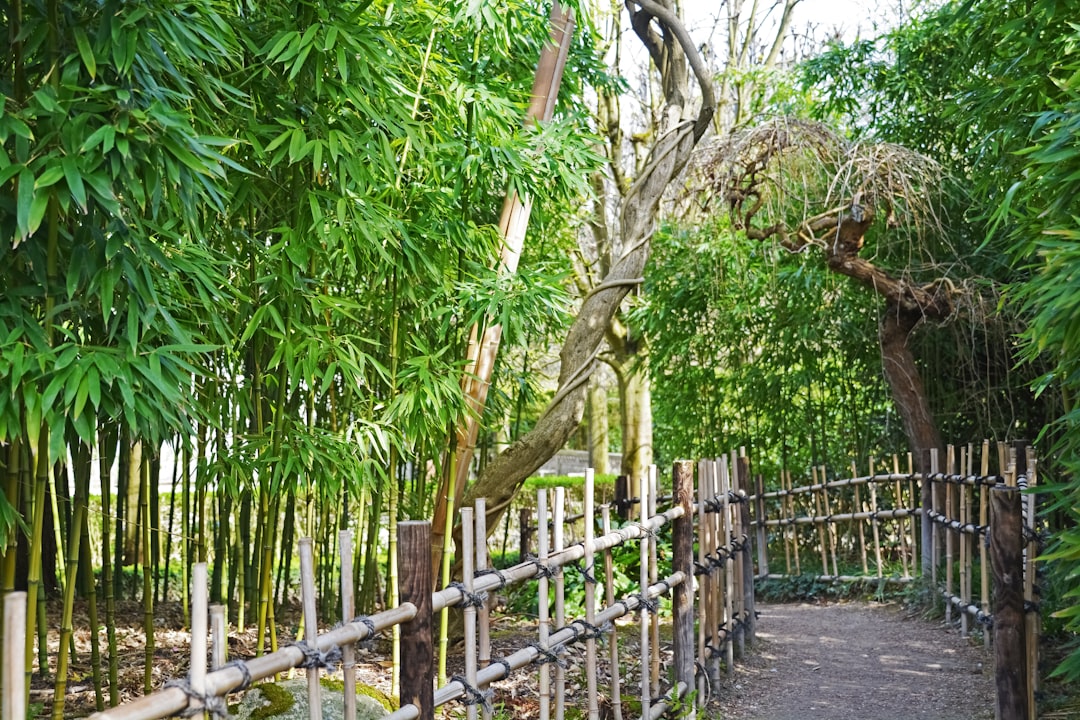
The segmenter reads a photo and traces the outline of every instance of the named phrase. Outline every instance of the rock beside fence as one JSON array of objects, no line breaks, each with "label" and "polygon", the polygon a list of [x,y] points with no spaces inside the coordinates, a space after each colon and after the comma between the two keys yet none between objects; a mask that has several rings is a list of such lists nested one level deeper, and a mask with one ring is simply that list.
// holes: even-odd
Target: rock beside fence
[{"label": "rock beside fence", "polygon": [[[307,679],[297,678],[270,684],[284,693],[279,698],[276,692],[272,698],[270,692],[262,690],[267,684],[257,685],[247,692],[234,713],[230,713],[229,720],[266,720],[271,717],[277,720],[307,720],[309,716],[308,689]],[[324,685],[321,692],[323,717],[329,720],[342,719],[344,712],[344,699],[342,690],[329,689]],[[389,714],[386,708],[375,698],[357,693],[357,720],[377,720]]]}]

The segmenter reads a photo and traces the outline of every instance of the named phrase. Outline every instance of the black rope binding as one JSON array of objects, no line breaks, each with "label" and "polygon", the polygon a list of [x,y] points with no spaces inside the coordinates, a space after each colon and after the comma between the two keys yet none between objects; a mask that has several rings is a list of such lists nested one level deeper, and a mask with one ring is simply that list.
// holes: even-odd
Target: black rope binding
[{"label": "black rope binding", "polygon": [[639,601],[639,609],[643,609],[652,615],[659,611],[659,603],[658,599],[650,598],[644,593],[639,593],[630,597],[636,597]]},{"label": "black rope binding", "polygon": [[357,642],[360,647],[366,649],[372,647],[377,639],[378,631],[375,626],[374,622],[369,616],[359,616],[349,621],[350,624],[362,624],[368,631],[367,636]]},{"label": "black rope binding", "polygon": [[241,692],[246,690],[251,687],[253,680],[250,670],[245,660],[235,659],[223,665],[221,669],[232,667],[239,669],[242,675],[242,680],[241,684],[231,690],[231,692]]},{"label": "black rope binding", "polygon": [[613,627],[610,622],[599,626],[594,625],[582,619],[575,619],[569,625],[574,628],[576,635],[576,639],[593,640],[602,638],[605,633],[610,631]]},{"label": "black rope binding", "polygon": [[457,682],[463,687],[464,693],[464,697],[460,698],[460,702],[466,706],[480,706],[487,712],[492,712],[493,709],[491,703],[493,697],[493,693],[490,689],[482,691],[469,683],[463,675],[455,675],[450,678],[450,682]]},{"label": "black rope binding", "polygon": [[471,592],[467,590],[463,583],[455,581],[448,584],[447,587],[456,589],[461,591],[462,599],[458,605],[462,608],[480,608],[484,606],[488,597],[488,592]]},{"label": "black rope binding", "polygon": [[341,662],[341,651],[340,647],[335,646],[325,652],[321,651],[315,646],[305,641],[292,643],[292,647],[299,648],[304,655],[304,660],[297,667],[304,669],[329,668],[333,667]]},{"label": "black rope binding", "polygon": [[537,651],[538,655],[533,659],[532,664],[537,665],[550,664],[554,664],[563,669],[567,669],[568,665],[565,659],[558,654],[566,649],[561,645],[557,645],[551,648],[545,648],[538,643],[530,643],[529,646]]},{"label": "black rope binding", "polygon": [[504,679],[509,677],[513,669],[509,662],[503,659],[490,661],[490,665],[500,665],[503,669],[503,675],[500,679]]},{"label": "black rope binding", "polygon": [[586,583],[593,585],[599,584],[592,572],[595,565],[590,565],[586,566],[582,560],[579,560],[574,563],[573,567],[579,571]]},{"label": "black rope binding", "polygon": [[530,554],[526,555],[525,562],[532,563],[537,569],[537,573],[539,577],[549,579],[554,578],[556,574],[556,570],[545,563],[541,562],[539,558]]},{"label": "black rope binding", "polygon": [[[171,680],[165,683],[165,688],[179,688],[189,699],[189,706],[180,713],[180,717],[192,717],[205,712],[220,718],[226,717],[228,713],[228,707],[223,697],[203,694],[196,692],[192,687],[188,678]],[[192,699],[196,704],[191,703]]]},{"label": "black rope binding", "polygon": [[474,573],[474,578],[479,578],[488,575],[496,575],[499,580],[499,584],[497,588],[505,588],[509,582],[509,578],[501,570],[494,568],[486,568],[484,569],[476,570]]}]

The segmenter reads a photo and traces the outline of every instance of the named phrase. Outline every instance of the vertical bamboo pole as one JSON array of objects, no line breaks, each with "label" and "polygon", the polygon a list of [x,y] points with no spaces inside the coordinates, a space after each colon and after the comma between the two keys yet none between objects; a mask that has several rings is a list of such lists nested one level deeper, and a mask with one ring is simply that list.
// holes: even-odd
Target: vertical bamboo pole
[{"label": "vertical bamboo pole", "polygon": [[[965,607],[971,603],[970,591],[971,568],[970,561],[970,534],[962,531],[959,535],[960,545],[960,595]],[[959,486],[960,522],[962,526],[966,526],[970,520],[970,488],[965,484]],[[973,461],[970,444],[967,448],[961,448],[963,460],[961,464],[966,469],[961,474],[966,477],[970,475]],[[969,615],[964,610],[961,614],[961,636],[966,638],[969,634]]]},{"label": "vertical bamboo pole", "polygon": [[[989,615],[990,611],[989,566],[989,561],[987,553],[987,543],[982,540],[989,538],[989,501],[986,481],[979,484],[979,524],[983,529],[978,543],[980,558],[981,608],[983,613]],[[980,476],[985,479],[989,474],[989,457],[990,451],[989,440],[983,440],[981,457]],[[983,629],[984,647],[989,648],[992,634],[989,627]]]},{"label": "vertical bamboo pole", "polygon": [[[826,535],[825,522],[815,520],[814,524],[816,528],[818,537],[822,569],[820,574],[824,576],[829,574],[828,549],[828,545]],[[818,490],[814,490],[810,492],[813,499],[813,513],[816,519],[822,517],[822,510],[820,494]],[[811,485],[814,486],[818,485],[817,474],[817,466],[811,466]]]},{"label": "vertical bamboo pole", "polygon": [[[792,574],[792,553],[794,542],[794,527],[785,523],[780,525],[785,551],[785,572],[788,576]],[[789,498],[782,493],[779,498],[780,502],[780,507],[779,520],[786,521],[790,516],[787,511]],[[780,480],[781,490],[786,490],[786,486],[784,482],[784,471],[780,470]],[[764,516],[759,521],[764,523]]]},{"label": "vertical bamboo pole", "polygon": [[875,460],[874,456],[870,456],[869,461],[869,470],[870,480],[868,484],[870,492],[871,516],[872,532],[878,579],[883,577],[883,563],[880,540],[880,532],[879,521],[876,515],[878,511],[877,494],[877,484],[874,480],[875,472]]},{"label": "vertical bamboo pole", "polygon": [[[547,649],[551,623],[550,617],[549,582],[547,574],[541,574],[538,583],[538,616],[539,644],[542,649]],[[538,559],[542,564],[546,564],[548,557],[549,534],[547,530],[548,524],[548,491],[540,488],[537,492],[537,526],[542,530],[537,533],[538,547]],[[539,665],[539,720],[549,720],[551,712],[551,689],[550,665],[546,662]]]},{"label": "vertical bamboo pole", "polygon": [[[924,519],[929,530],[928,534],[930,538],[930,555],[931,577],[933,592],[938,593],[938,573],[940,561],[940,538],[934,521],[928,517]],[[929,496],[932,512],[938,512],[938,494],[933,477],[937,475],[939,470],[939,452],[938,448],[931,448],[930,453],[930,477],[924,477],[923,481],[925,486],[923,492],[924,499]],[[924,573],[926,569],[924,565]]]},{"label": "vertical bamboo pole", "polygon": [[[769,573],[767,552],[768,548],[768,529],[766,525],[766,509],[764,497],[764,477],[758,473],[755,485],[756,494],[755,513],[757,522],[756,535],[758,553],[758,574],[765,578]],[[787,564],[787,571],[790,575],[790,557],[788,553],[788,547],[785,541],[785,557]],[[746,530],[749,532],[749,525]]]},{"label": "vertical bamboo pole", "polygon": [[[725,660],[727,668],[727,675],[729,679],[733,678],[734,672],[734,645],[731,640],[734,629],[733,604],[734,589],[733,584],[733,573],[734,563],[731,554],[727,552],[724,564],[724,607],[725,625],[727,629],[725,649]],[[733,538],[731,519],[730,500],[731,480],[728,456],[723,456],[720,472],[720,487],[722,510],[722,527],[721,534],[725,544],[729,544]]]},{"label": "vertical bamboo pole", "polygon": [[824,464],[819,467],[819,474],[822,498],[825,514],[828,519],[825,526],[828,539],[832,563],[833,575],[839,576],[837,557],[837,532],[836,525],[831,519],[832,514],[831,505],[828,492],[826,467]]},{"label": "vertical bamboo pole", "polygon": [[[899,535],[900,547],[900,553],[902,564],[903,576],[909,578],[914,576],[909,566],[908,558],[909,552],[905,518],[897,518],[897,530]],[[898,477],[899,475],[899,456],[893,453],[892,460],[893,473],[897,478],[894,483],[895,503],[895,508],[900,509],[906,507],[903,498],[903,490],[901,482]]]},{"label": "vertical bamboo pole", "polygon": [[[473,508],[462,507],[460,511],[462,536],[462,578],[466,596],[464,606],[464,662],[466,680],[472,688],[477,686],[477,610],[468,597],[473,591],[474,583],[474,525]],[[467,720],[477,720],[478,713],[476,704],[467,704],[466,709]]]},{"label": "vertical bamboo pole", "polygon": [[[712,648],[708,662],[707,670],[710,682],[713,687],[720,687],[720,653],[721,649],[720,628],[723,621],[722,612],[722,566],[716,565],[709,574],[707,580],[709,587],[709,639]],[[722,520],[718,509],[708,515],[709,537],[709,548],[718,561],[721,557],[720,548],[725,542],[721,534]],[[714,507],[718,508],[719,490],[719,461],[715,459],[707,462],[708,473],[707,478],[707,494],[713,501]]]},{"label": "vertical bamboo pole", "polygon": [[[919,577],[920,539],[920,532],[917,527],[917,518],[922,516],[920,512],[910,517],[911,539],[911,571],[913,577]],[[913,457],[912,452],[907,452],[908,492],[912,509],[917,510],[921,507],[920,499],[915,490]]]},{"label": "vertical bamboo pole", "polygon": [[[741,551],[733,561],[733,613],[736,620],[735,633],[737,654],[740,659],[745,656],[746,630],[742,622],[744,618],[744,598],[742,590],[744,580],[743,573],[743,559],[746,551]],[[736,496],[741,492],[747,479],[748,471],[747,459],[741,454],[733,458],[732,494]],[[740,503],[733,503],[731,508],[732,512],[731,519],[734,537],[741,542],[744,532],[741,521]]]},{"label": "vertical bamboo pole", "polygon": [[[621,664],[618,651],[618,633],[613,631],[610,636],[609,646],[610,652],[609,661],[612,689],[612,712],[613,720],[622,720],[621,693]],[[605,590],[605,605],[611,607],[615,601],[614,588],[613,561],[611,548],[604,550]],[[610,506],[606,504],[601,508],[602,530],[605,536],[611,532]]]},{"label": "vertical bamboo pole", "polygon": [[224,605],[216,603],[209,606],[211,647],[211,669],[216,670],[222,667],[227,661],[227,638],[226,609]]},{"label": "vertical bamboo pole", "polygon": [[[565,499],[565,488],[561,486],[555,488],[554,518],[553,523],[554,552],[559,553],[564,547]],[[563,570],[560,566],[555,572],[555,626],[556,630],[560,629],[565,626],[565,582]],[[566,685],[565,670],[561,665],[556,665],[555,678],[555,720],[563,720],[565,715],[565,689]],[[538,532],[546,532],[546,526],[541,526]]]},{"label": "vertical bamboo pole", "polygon": [[[304,641],[311,649],[316,646],[318,631],[315,590],[315,572],[312,540],[308,536],[299,540],[304,636]],[[310,720],[322,720],[321,687],[319,677],[319,668],[315,667],[307,669],[309,709]]]},{"label": "vertical bamboo pole", "polygon": [[[660,618],[659,613],[653,613],[650,617],[650,645],[654,650],[650,657],[651,665],[651,692],[653,697],[659,697],[661,693],[660,682]],[[649,481],[648,510],[648,517],[656,516],[657,509],[658,485],[658,467],[654,464],[649,466],[648,475]],[[657,540],[655,536],[650,536],[648,540],[649,552],[649,584],[657,583],[659,578],[658,567],[658,551]]]},{"label": "vertical bamboo pole", "polygon": [[25,663],[25,645],[27,634],[27,592],[7,592],[3,599],[4,619],[2,678],[3,691],[0,695],[0,716],[5,720],[24,720],[27,716],[27,695]]},{"label": "vertical bamboo pole", "polygon": [[[640,610],[641,700],[641,706],[643,715],[651,706],[650,655],[649,609],[642,603]],[[642,598],[646,598],[649,584],[649,557],[648,542],[643,537],[639,544],[639,590]],[[648,507],[649,479],[644,473],[639,480],[639,523],[645,524],[648,518]]]},{"label": "vertical bamboo pole", "polygon": [[[946,524],[945,529],[946,594],[945,609],[945,623],[950,626],[952,622],[952,608],[954,561],[954,534],[952,529]],[[947,521],[953,520],[953,483],[945,482],[945,505],[944,514]],[[956,459],[954,446],[948,445],[946,451],[946,474],[955,474],[955,463]]]},{"label": "vertical bamboo pole", "polygon": [[[796,575],[801,575],[801,568],[799,542],[799,537],[797,529],[795,525],[790,525],[791,532]],[[797,507],[793,496],[787,496],[787,518],[794,518]],[[789,470],[782,471],[782,478],[786,477],[786,489],[790,492],[793,487],[793,484]]]},{"label": "vertical bamboo pole", "polygon": [[431,524],[425,521],[403,521],[398,523],[399,542],[398,546],[399,566],[412,569],[401,577],[400,598],[403,603],[412,603],[418,610],[413,619],[401,625],[402,668],[400,690],[400,705],[413,704],[419,709],[418,720],[434,720],[434,671],[432,659],[434,654],[432,603]]},{"label": "vertical bamboo pole", "polygon": [[[698,609],[697,658],[702,668],[706,668],[708,662],[706,649],[707,641],[707,630],[711,624],[710,619],[709,597],[711,572],[705,571],[708,566],[706,556],[711,545],[710,540],[709,524],[707,520],[708,480],[705,460],[698,462],[698,484],[697,488],[698,512],[698,539],[697,560],[698,566],[704,573],[698,577],[699,596]],[[697,708],[703,708],[707,699],[706,692],[707,674],[703,671],[697,678]],[[764,523],[763,515],[759,514],[759,522]],[[609,607],[612,601],[608,599]]]},{"label": "vertical bamboo pole", "polygon": [[1040,620],[1039,608],[1035,585],[1036,573],[1036,556],[1038,552],[1036,529],[1036,496],[1034,492],[1037,483],[1036,476],[1036,461],[1032,450],[1018,442],[1017,455],[1026,457],[1027,491],[1022,500],[1025,513],[1027,543],[1025,549],[1024,594],[1025,600],[1025,623],[1027,650],[1028,684],[1028,718],[1037,718],[1037,712],[1035,696],[1039,688],[1038,664]]},{"label": "vertical bamboo pole", "polygon": [[[865,537],[865,521],[860,520],[856,522],[858,532],[859,544],[862,572],[864,576],[868,575],[868,564]],[[863,512],[863,508],[860,495],[860,487],[857,483],[853,488],[855,512]],[[857,477],[857,465],[855,460],[851,460],[851,476],[853,479]]]},{"label": "vertical bamboo pole", "polygon": [[[596,607],[595,596],[595,559],[593,545],[595,531],[594,508],[594,470],[590,468],[585,470],[583,508],[584,530],[585,606],[585,622],[590,626],[595,624]],[[600,714],[599,710],[597,686],[597,656],[596,639],[590,636],[586,641],[586,676],[588,711],[589,720],[599,720]]]},{"label": "vertical bamboo pole", "polygon": [[[480,498],[475,501],[475,526],[476,564],[477,570],[487,570],[490,566],[487,539],[486,508],[486,499]],[[490,624],[490,609],[492,601],[490,595],[478,610],[478,665],[481,670],[489,666],[491,657]],[[486,720],[490,720],[492,712],[486,704],[482,709],[482,717]]]},{"label": "vertical bamboo pole", "polygon": [[205,697],[207,667],[206,669],[208,620],[208,575],[206,563],[195,563],[192,570],[191,615],[191,657],[189,671],[189,681],[193,695],[197,697]]},{"label": "vertical bamboo pole", "polygon": [[[341,615],[344,623],[350,622],[356,615],[353,573],[353,536],[351,531],[347,529],[339,531]],[[355,648],[351,642],[342,647],[342,668],[344,701],[343,720],[356,720],[356,677]]]}]

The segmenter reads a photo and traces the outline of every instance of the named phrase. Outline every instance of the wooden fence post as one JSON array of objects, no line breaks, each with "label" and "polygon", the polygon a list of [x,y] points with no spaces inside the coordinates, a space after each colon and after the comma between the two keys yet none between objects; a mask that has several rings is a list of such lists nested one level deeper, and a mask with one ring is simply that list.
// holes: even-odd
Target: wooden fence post
[{"label": "wooden fence post", "polygon": [[921,563],[924,582],[929,569],[932,576],[936,582],[936,570],[933,565],[934,560],[933,549],[934,524],[930,519],[929,515],[932,508],[932,486],[927,477],[936,471],[936,461],[937,449],[922,452],[919,461],[920,465],[917,469],[922,475],[920,483],[920,498],[922,511],[921,528]]},{"label": "wooden fence post", "polygon": [[[529,508],[519,508],[519,554],[518,561],[523,562],[530,553],[532,529],[530,525],[532,510]],[[547,532],[546,527],[542,531]]]},{"label": "wooden fence post", "polygon": [[400,599],[404,603],[411,603],[418,609],[415,618],[401,625],[402,667],[400,689],[400,705],[413,704],[419,709],[418,720],[434,720],[434,675],[433,660],[434,654],[432,590],[433,584],[430,559],[431,527],[428,521],[403,521],[398,523],[398,566],[412,569],[401,577]]},{"label": "wooden fence post", "polygon": [[1021,495],[1015,485],[1015,474],[1006,474],[1006,486],[997,486],[991,492],[990,546],[994,581],[993,639],[997,696],[997,720],[1030,720],[1028,713],[1028,697],[1027,654],[1025,644],[1025,620],[1023,598],[1023,550],[1024,542],[1022,526]]},{"label": "wooden fence post", "polygon": [[673,630],[675,683],[686,683],[686,687],[692,687],[694,682],[693,550],[693,515],[692,511],[693,493],[694,463],[688,459],[674,462],[673,471],[673,503],[683,508],[684,514],[673,521],[673,571],[684,573],[684,581],[675,587],[673,593]]},{"label": "wooden fence post", "polygon": [[[743,581],[743,603],[746,614],[745,624],[746,630],[746,640],[752,644],[756,641],[755,589],[754,583],[753,560],[747,547],[742,554],[742,560],[744,564]],[[750,523],[750,516],[749,503],[744,502],[739,505],[743,526],[748,528]]]}]

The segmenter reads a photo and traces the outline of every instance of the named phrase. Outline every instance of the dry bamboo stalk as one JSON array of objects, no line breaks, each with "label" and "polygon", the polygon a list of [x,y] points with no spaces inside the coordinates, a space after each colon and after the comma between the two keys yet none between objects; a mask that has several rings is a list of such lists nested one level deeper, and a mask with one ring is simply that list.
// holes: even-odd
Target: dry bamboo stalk
[{"label": "dry bamboo stalk", "polygon": [[[945,536],[946,571],[946,594],[952,597],[954,585],[953,581],[954,565],[954,537],[952,529],[947,526],[944,528]],[[950,520],[954,519],[953,512],[954,501],[953,496],[953,487],[952,483],[946,483],[945,492],[945,517]],[[956,456],[954,446],[947,446],[946,461],[947,472],[954,472]],[[952,603],[945,603],[945,621],[947,625],[951,625],[952,619]]]},{"label": "dry bamboo stalk", "polygon": [[[487,570],[490,566],[487,542],[486,507],[486,499],[480,498],[475,501],[474,509],[475,525],[476,566],[477,570]],[[478,662],[480,670],[486,668],[490,663],[491,650],[490,633],[490,609],[492,600],[489,596],[478,610]],[[482,717],[486,720],[490,720],[493,713],[488,705],[482,705]]]},{"label": "dry bamboo stalk", "polygon": [[[865,536],[865,521],[857,521],[861,562],[863,575],[869,575]],[[862,512],[863,508],[860,496],[860,486],[853,486],[854,498],[855,512]],[[856,462],[852,459],[851,466],[852,477],[857,476],[857,467]]]},{"label": "dry bamboo stalk", "polygon": [[[195,563],[192,569],[191,616],[191,657],[189,669],[189,682],[193,697],[206,697],[208,612],[208,573],[206,563]],[[198,708],[193,698],[190,706],[194,709]],[[206,717],[205,711],[201,716]]]},{"label": "dry bamboo stalk", "polygon": [[[796,575],[801,575],[801,568],[799,544],[799,538],[796,529],[792,526],[792,542],[795,564]],[[795,498],[788,496],[788,502],[787,517],[794,517],[795,513]],[[790,471],[786,470],[782,472],[782,477],[786,477],[786,487],[789,491],[792,486],[792,481]]]},{"label": "dry bamboo stalk", "polygon": [[[931,578],[933,587],[936,593],[938,586],[938,575],[940,560],[940,543],[939,532],[936,524],[931,522],[928,517],[923,521],[930,524],[931,556]],[[933,481],[928,478],[923,481],[928,483],[931,502],[931,512],[936,514],[939,510],[938,493]],[[937,448],[931,448],[930,455],[931,477],[939,471],[939,452]]]},{"label": "dry bamboo stalk", "polygon": [[[650,618],[650,645],[654,650],[650,657],[651,693],[653,697],[660,697],[660,620],[659,613],[651,613]],[[649,485],[648,506],[648,513],[650,518],[656,514],[658,490],[658,467],[653,463],[648,470]],[[649,585],[655,584],[658,580],[658,564],[657,541],[656,536],[650,536],[648,540],[649,552]]]},{"label": "dry bamboo stalk", "polygon": [[[707,671],[710,683],[714,687],[718,687],[720,682],[720,662],[719,651],[721,646],[719,628],[722,621],[722,573],[714,571],[707,576],[708,590],[708,612],[709,642],[714,650],[708,654]],[[708,513],[707,525],[709,536],[708,548],[719,557],[721,519],[718,512]],[[714,503],[718,498],[719,469],[717,460],[706,461],[707,473],[707,494]]]},{"label": "dry bamboo stalk", "polygon": [[[555,496],[553,526],[554,552],[559,553],[564,547],[565,499],[565,488],[560,486],[555,488]],[[561,567],[556,570],[555,578],[555,631],[561,630],[565,625],[565,580],[563,571]],[[555,676],[555,697],[554,710],[556,720],[563,720],[565,715],[565,669],[560,665],[556,665]]]},{"label": "dry bamboo stalk", "polygon": [[[916,515],[911,518],[911,571],[913,577],[919,577],[919,545],[920,535],[916,526]],[[920,496],[916,494],[916,489],[914,479],[914,473],[913,456],[911,452],[907,452],[908,492],[913,507],[921,507]]]},{"label": "dry bamboo stalk", "polygon": [[[474,520],[472,508],[464,507],[460,510],[462,534],[462,580],[466,596],[463,613],[464,619],[465,644],[464,655],[465,677],[470,686],[477,687],[477,610],[468,595],[473,592],[474,582],[475,551],[474,542]],[[477,720],[478,715],[477,705],[471,703],[466,706],[466,720]]]},{"label": "dry bamboo stalk", "polygon": [[[316,647],[318,631],[315,590],[315,574],[312,542],[311,538],[306,537],[299,540],[304,631],[304,642],[312,648]],[[319,678],[320,672],[318,667],[307,669],[309,709],[310,720],[322,720],[321,688]]]},{"label": "dry bamboo stalk", "polygon": [[[876,484],[870,484],[871,512],[872,531],[877,572],[877,578],[883,577],[883,563],[880,540],[880,529],[877,517],[878,510]],[[874,456],[870,456],[869,461],[869,471],[871,476],[874,474],[875,462]]]},{"label": "dry bamboo stalk", "polygon": [[216,603],[209,606],[210,621],[211,651],[211,669],[216,670],[222,667],[227,661],[227,635],[225,617],[225,606]]},{"label": "dry bamboo stalk", "polygon": [[[787,521],[773,519],[766,522],[767,526],[794,525],[806,525],[810,524],[823,525],[829,522],[854,521],[861,521],[870,520],[875,517],[875,513],[869,511],[857,513],[844,513],[829,515],[798,516]],[[876,516],[879,520],[884,519],[893,519],[914,517],[922,511],[917,508],[902,508],[898,509],[882,510],[877,511]],[[971,532],[965,528],[964,532]],[[938,516],[943,520],[944,516]],[[935,516],[932,511],[931,516]]]},{"label": "dry bamboo stalk", "polygon": [[[353,576],[353,536],[351,531],[346,529],[339,531],[340,578],[340,587],[342,622],[347,623],[356,615]],[[354,644],[348,643],[342,646],[342,668],[344,707],[343,720],[356,720],[356,669]]]},{"label": "dry bamboo stalk", "polygon": [[[989,562],[987,554],[987,543],[981,540],[978,542],[980,557],[981,607],[983,613],[989,615],[990,611],[990,601]],[[980,487],[979,512],[979,524],[984,528],[988,527],[989,502],[987,486],[983,483]],[[989,473],[989,457],[990,451],[989,440],[984,440],[982,448],[980,474],[985,478]],[[984,647],[989,648],[992,634],[987,627],[983,629]]]},{"label": "dry bamboo stalk", "polygon": [[[609,640],[610,655],[609,660],[612,689],[612,714],[613,720],[622,720],[621,693],[621,665],[618,650],[618,631],[612,631]],[[607,548],[604,553],[605,587],[605,605],[610,608],[615,602],[614,590],[613,561],[611,550]],[[606,504],[601,507],[602,525],[602,531],[606,536],[611,530],[610,512],[611,508]]]},{"label": "dry bamboo stalk", "polygon": [[[960,535],[961,551],[961,596],[965,605],[970,605],[972,598],[971,588],[972,572],[972,535],[964,533]],[[961,523],[965,524],[971,521],[971,487],[963,484],[960,488]],[[967,475],[973,473],[973,447],[969,444],[966,450]],[[961,637],[967,637],[969,633],[969,621],[967,613],[962,613],[961,618]]]},{"label": "dry bamboo stalk", "polygon": [[[549,604],[549,581],[546,574],[541,574],[538,583],[539,646],[546,650],[548,646],[550,631]],[[537,526],[542,530],[537,533],[538,547],[538,561],[545,565],[548,560],[548,534],[546,530],[548,523],[547,490],[541,488],[537,493]],[[539,720],[546,720],[550,719],[551,693],[550,664],[542,663],[539,668]]]},{"label": "dry bamboo stalk", "polygon": [[[902,564],[903,577],[913,577],[909,567],[908,558],[909,551],[908,546],[907,533],[905,527],[906,524],[901,517],[897,522],[897,530],[899,535],[900,545],[900,553]],[[896,508],[902,508],[906,506],[904,502],[901,482],[899,478],[899,456],[893,453],[892,460],[893,473],[897,478],[894,483],[894,492],[895,496],[894,500]],[[911,502],[914,503],[914,497]]]},{"label": "dry bamboo stalk", "polygon": [[[822,568],[822,574],[828,574],[829,565],[828,560],[828,544],[826,538],[826,531],[823,523],[817,525],[817,530]],[[821,499],[819,493],[813,492],[814,516],[822,516]],[[812,483],[817,486],[817,467],[812,465],[811,469]]]},{"label": "dry bamboo stalk", "polygon": [[[791,575],[792,563],[792,548],[794,532],[794,528],[789,528],[786,526],[782,528],[782,536],[785,553],[785,569],[787,575]],[[780,497],[780,507],[779,518],[785,520],[790,517],[787,511],[789,498],[785,497]],[[780,471],[781,487],[784,487],[784,477],[783,470]],[[759,523],[763,524],[767,521],[763,515],[757,519]]]},{"label": "dry bamboo stalk", "polygon": [[[835,523],[830,521],[827,525],[826,531],[829,542],[829,546],[834,576],[839,574],[837,560],[837,532]],[[826,466],[822,464],[819,468],[819,475],[823,488],[821,492],[824,510],[827,517],[831,517],[832,513],[826,479]]]},{"label": "dry bamboo stalk", "polygon": [[27,628],[27,593],[23,591],[7,593],[4,597],[4,625],[3,648],[2,679],[0,685],[4,691],[0,695],[0,716],[5,720],[22,720],[27,717],[27,696],[25,664],[25,648]]},{"label": "dry bamboo stalk", "polygon": [[[585,581],[585,621],[590,626],[595,625],[596,606],[595,597],[595,559],[593,547],[594,533],[594,470],[588,467],[585,472],[583,505],[584,525],[583,530]],[[586,641],[586,677],[588,712],[589,720],[600,720],[597,685],[597,656],[596,639],[590,636]]]},{"label": "dry bamboo stalk", "polygon": [[[744,580],[743,575],[743,564],[740,557],[739,561],[733,561],[733,607],[734,617],[740,621],[744,620],[744,596],[742,590]],[[732,512],[732,523],[734,538],[743,538],[744,530],[741,523],[741,514],[738,503],[731,506]],[[732,492],[737,495],[743,489],[739,482],[745,478],[739,468],[744,466],[740,463],[740,458],[745,457],[740,455],[739,458],[733,458],[736,470],[732,476]],[[745,627],[738,622],[735,634],[738,656],[741,660],[745,655]]]},{"label": "dry bamboo stalk", "polygon": [[[724,571],[724,618],[727,631],[725,635],[725,660],[727,668],[727,675],[729,679],[733,678],[734,670],[734,646],[731,640],[731,634],[734,629],[733,606],[733,562],[730,552],[725,556]],[[733,538],[731,522],[730,501],[730,466],[726,455],[721,460],[720,477],[720,485],[722,508],[722,523],[721,538],[727,546]]]},{"label": "dry bamboo stalk", "polygon": [[[708,483],[707,462],[701,459],[698,463],[697,511],[698,517],[698,538],[697,561],[699,567],[703,569],[707,567],[706,555],[711,547],[710,540],[709,525],[707,517]],[[704,573],[698,576],[699,598],[697,605],[698,615],[697,662],[701,668],[707,668],[707,634],[710,623],[709,594],[711,573]],[[707,678],[705,672],[700,672],[697,678],[697,708],[703,708],[706,701],[706,688]],[[787,572],[790,574],[790,565]]]},{"label": "dry bamboo stalk", "polygon": [[[643,711],[651,706],[650,657],[649,609],[642,604],[640,611],[641,690],[641,707]],[[640,572],[639,576],[640,592],[644,598],[649,586],[649,553],[648,542],[643,538],[639,544],[640,562]],[[647,476],[643,475],[639,480],[639,522],[644,525],[648,518],[648,496],[650,484]]]}]

